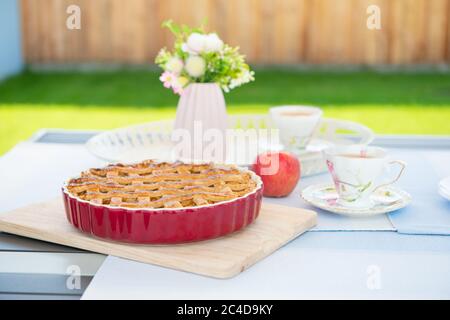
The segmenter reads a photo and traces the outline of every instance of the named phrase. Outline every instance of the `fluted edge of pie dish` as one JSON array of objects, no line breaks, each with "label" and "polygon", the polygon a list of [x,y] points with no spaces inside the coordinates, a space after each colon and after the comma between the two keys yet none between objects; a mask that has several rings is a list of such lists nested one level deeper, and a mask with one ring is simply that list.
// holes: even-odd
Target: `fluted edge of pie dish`
[{"label": "fluted edge of pie dish", "polygon": [[258,217],[262,201],[263,185],[259,176],[247,169],[239,169],[249,173],[257,185],[252,192],[237,198],[209,205],[195,207],[173,208],[127,208],[98,204],[80,199],[70,193],[67,188],[68,180],[64,185],[62,189],[65,210],[68,221],[82,232],[104,239],[124,242],[146,244],[164,244],[190,242],[216,238],[242,229],[250,224]]}]

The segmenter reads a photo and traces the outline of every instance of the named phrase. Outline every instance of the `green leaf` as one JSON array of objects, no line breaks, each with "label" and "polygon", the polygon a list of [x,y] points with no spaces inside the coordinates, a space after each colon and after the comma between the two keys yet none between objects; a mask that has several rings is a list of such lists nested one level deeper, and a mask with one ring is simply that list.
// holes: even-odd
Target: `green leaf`
[{"label": "green leaf", "polygon": [[168,20],[167,20],[162,23],[162,27],[165,28],[169,29],[173,34],[177,36],[180,32],[180,27],[176,24],[170,19]]}]

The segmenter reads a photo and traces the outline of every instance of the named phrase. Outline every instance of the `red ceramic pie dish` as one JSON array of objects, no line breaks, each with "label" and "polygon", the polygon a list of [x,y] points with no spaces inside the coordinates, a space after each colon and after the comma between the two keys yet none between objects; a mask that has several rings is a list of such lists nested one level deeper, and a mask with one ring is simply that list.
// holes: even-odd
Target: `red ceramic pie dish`
[{"label": "red ceramic pie dish", "polygon": [[256,188],[249,194],[231,200],[203,206],[195,207],[154,209],[150,208],[125,208],[98,204],[80,199],[70,194],[66,187],[67,183],[62,188],[65,210],[68,221],[74,226],[83,232],[104,239],[133,243],[146,244],[168,244],[197,241],[215,238],[237,231],[251,224],[258,216],[261,206],[263,186],[261,179],[251,171],[252,178],[257,182]]}]

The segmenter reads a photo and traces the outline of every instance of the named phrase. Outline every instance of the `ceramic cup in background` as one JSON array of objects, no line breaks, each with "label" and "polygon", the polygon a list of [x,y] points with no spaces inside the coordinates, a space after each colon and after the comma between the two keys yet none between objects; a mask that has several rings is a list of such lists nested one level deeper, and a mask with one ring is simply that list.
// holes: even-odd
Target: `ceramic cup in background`
[{"label": "ceramic cup in background", "polygon": [[[359,145],[353,145],[351,146],[337,146],[326,149],[323,153],[330,173],[333,179],[338,196],[338,203],[345,206],[363,208],[372,206],[373,204],[369,197],[379,188],[395,183],[400,177],[406,166],[405,162],[398,160],[391,160],[388,156],[386,150],[381,148]],[[388,182],[382,183],[383,178],[386,179],[387,172],[389,167],[395,164],[399,165],[400,169],[395,178]]]},{"label": "ceramic cup in background", "polygon": [[270,108],[269,113],[273,122],[279,130],[280,135],[280,139],[285,148],[293,151],[305,148],[311,138],[314,131],[319,124],[321,118],[323,113],[321,109],[316,107],[306,106],[286,105],[288,106],[278,106]]}]

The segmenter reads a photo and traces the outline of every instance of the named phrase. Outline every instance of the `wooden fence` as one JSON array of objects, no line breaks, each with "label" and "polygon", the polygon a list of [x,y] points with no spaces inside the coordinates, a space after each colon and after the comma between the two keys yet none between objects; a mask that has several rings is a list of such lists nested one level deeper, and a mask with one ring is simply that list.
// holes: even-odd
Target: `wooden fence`
[{"label": "wooden fence", "polygon": [[[152,62],[159,49],[164,46],[171,46],[173,38],[169,32],[161,29],[161,22],[170,18],[177,22],[198,26],[204,18],[208,18],[208,29],[216,31],[227,43],[238,45],[252,63],[305,63],[374,64],[450,63],[450,0],[21,0],[21,8],[24,56],[28,63],[96,62],[145,63]],[[81,8],[81,30],[66,29],[67,6],[75,4]],[[377,4],[381,10],[381,30],[368,30],[366,23],[368,17],[367,6]]]}]

